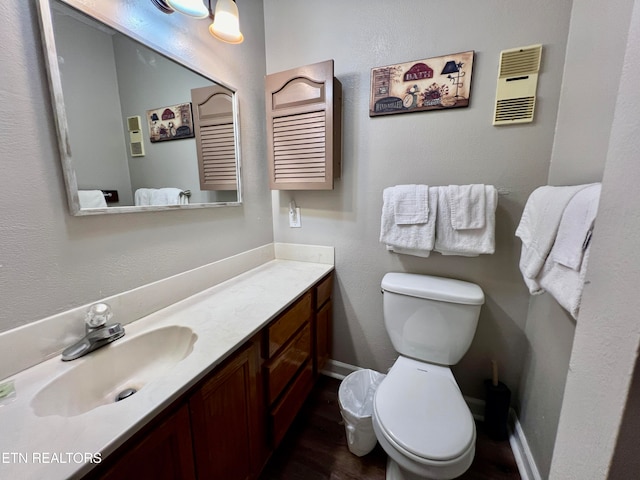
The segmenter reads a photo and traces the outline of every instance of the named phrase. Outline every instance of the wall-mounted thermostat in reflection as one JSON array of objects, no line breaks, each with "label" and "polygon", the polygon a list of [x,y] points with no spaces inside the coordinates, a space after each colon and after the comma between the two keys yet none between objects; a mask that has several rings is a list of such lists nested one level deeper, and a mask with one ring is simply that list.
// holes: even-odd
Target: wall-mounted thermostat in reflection
[{"label": "wall-mounted thermostat in reflection", "polygon": [[131,117],[127,117],[127,126],[129,131],[130,141],[130,153],[132,157],[138,157],[145,156],[144,142],[141,130],[141,116],[133,116]]}]

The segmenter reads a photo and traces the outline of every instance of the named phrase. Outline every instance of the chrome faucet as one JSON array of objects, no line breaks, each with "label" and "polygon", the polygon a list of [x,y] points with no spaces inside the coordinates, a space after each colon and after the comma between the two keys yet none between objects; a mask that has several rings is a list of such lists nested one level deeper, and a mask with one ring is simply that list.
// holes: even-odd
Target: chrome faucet
[{"label": "chrome faucet", "polygon": [[112,314],[110,306],[104,303],[98,303],[91,306],[87,312],[85,318],[85,325],[86,335],[81,340],[65,349],[62,353],[62,361],[68,361],[75,360],[120,338],[125,335],[125,330],[120,323],[106,324],[112,318]]}]

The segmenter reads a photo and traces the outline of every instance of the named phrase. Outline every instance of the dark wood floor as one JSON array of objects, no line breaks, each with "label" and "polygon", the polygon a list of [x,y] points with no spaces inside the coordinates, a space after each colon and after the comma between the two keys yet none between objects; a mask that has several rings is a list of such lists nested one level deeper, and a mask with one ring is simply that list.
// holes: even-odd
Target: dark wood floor
[{"label": "dark wood floor", "polygon": [[[344,427],[341,422],[337,394],[340,381],[322,376],[304,407],[280,446],[265,468],[259,480],[384,480],[385,476],[386,454],[379,445],[369,454],[363,457],[358,457],[350,453],[347,446]],[[497,442],[489,439],[482,429],[482,424],[478,423],[476,453],[472,467],[459,479],[472,480],[520,480],[520,476],[508,441]]]}]

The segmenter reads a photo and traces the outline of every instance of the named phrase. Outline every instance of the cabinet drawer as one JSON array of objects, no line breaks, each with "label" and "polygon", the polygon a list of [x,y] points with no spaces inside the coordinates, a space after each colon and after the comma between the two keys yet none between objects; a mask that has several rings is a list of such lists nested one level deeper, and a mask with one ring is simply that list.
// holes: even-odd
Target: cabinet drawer
[{"label": "cabinet drawer", "polygon": [[315,310],[319,309],[330,297],[332,293],[333,285],[333,274],[331,274],[320,282],[316,287],[316,301]]},{"label": "cabinet drawer", "polygon": [[311,327],[308,322],[282,353],[277,356],[265,367],[266,373],[268,401],[269,404],[273,403],[292,379],[303,363],[309,359],[311,355]]},{"label": "cabinet drawer", "polygon": [[312,311],[311,292],[307,292],[304,296],[297,301],[293,306],[267,327],[267,358],[271,358],[291,337],[299,328],[302,324],[310,318]]},{"label": "cabinet drawer", "polygon": [[308,362],[298,376],[286,393],[274,409],[270,412],[271,436],[274,448],[278,445],[284,436],[307,397],[313,386],[313,374],[311,362]]}]

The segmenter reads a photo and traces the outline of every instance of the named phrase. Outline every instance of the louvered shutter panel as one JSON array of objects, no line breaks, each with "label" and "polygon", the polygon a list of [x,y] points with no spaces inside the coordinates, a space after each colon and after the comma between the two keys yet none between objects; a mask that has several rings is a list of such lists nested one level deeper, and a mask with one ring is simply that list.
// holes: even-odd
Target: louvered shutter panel
[{"label": "louvered shutter panel", "polygon": [[219,86],[212,86],[195,89],[191,91],[194,114],[194,122],[200,178],[200,190],[237,190],[238,169],[236,158],[236,139],[233,120],[233,96],[226,88]]},{"label": "louvered shutter panel", "polygon": [[333,76],[333,60],[323,62],[266,76],[266,96],[268,135],[268,148],[270,183],[270,189],[292,190],[333,189],[333,178],[339,178],[341,150],[341,85]]}]

